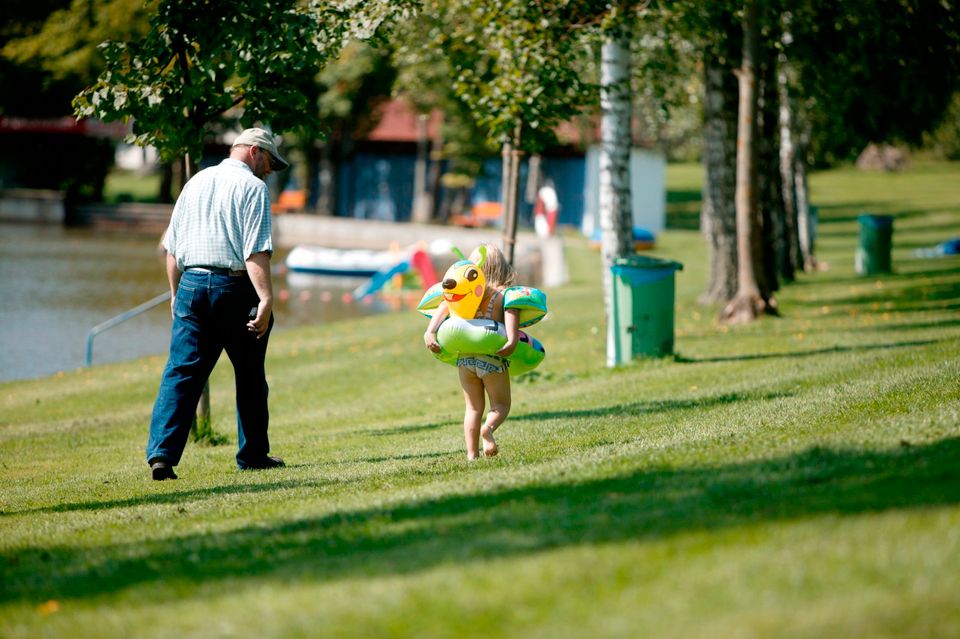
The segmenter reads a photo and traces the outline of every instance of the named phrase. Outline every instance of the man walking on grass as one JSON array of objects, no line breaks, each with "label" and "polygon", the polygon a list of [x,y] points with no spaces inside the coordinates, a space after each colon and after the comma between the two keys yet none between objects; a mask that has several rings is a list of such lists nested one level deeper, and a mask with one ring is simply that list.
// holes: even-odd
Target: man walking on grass
[{"label": "man walking on grass", "polygon": [[272,310],[273,300],[270,260],[273,252],[269,192],[263,180],[272,172],[289,167],[279,153],[273,136],[264,129],[245,129],[234,141],[229,157],[216,166],[201,170],[186,184],[175,205],[163,244],[167,252],[166,269],[171,291],[172,331],[169,355],[152,415],[146,457],[154,480],[177,479],[173,469],[178,464],[187,441],[201,393],[222,351],[226,350],[235,372],[238,431],[237,465],[241,469],[266,469],[285,465],[281,458],[269,456],[268,423],[268,392],[264,364],[269,334],[273,324]]}]

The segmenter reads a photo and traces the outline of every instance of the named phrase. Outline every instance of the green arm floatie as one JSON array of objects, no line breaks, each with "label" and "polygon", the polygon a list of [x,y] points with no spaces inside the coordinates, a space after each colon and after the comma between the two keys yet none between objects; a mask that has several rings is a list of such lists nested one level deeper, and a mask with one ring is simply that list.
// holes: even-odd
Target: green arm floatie
[{"label": "green arm floatie", "polygon": [[540,321],[547,314],[546,295],[537,288],[522,286],[513,286],[504,290],[504,310],[519,310],[519,320],[518,325],[522,328],[530,326]]},{"label": "green arm floatie", "polygon": [[437,282],[426,291],[417,306],[417,310],[426,316],[432,318],[438,308],[443,301],[443,291],[441,282]]}]

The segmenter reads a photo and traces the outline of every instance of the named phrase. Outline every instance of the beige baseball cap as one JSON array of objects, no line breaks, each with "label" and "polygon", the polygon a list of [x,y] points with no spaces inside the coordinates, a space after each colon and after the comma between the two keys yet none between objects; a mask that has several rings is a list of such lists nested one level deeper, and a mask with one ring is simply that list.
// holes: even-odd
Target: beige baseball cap
[{"label": "beige baseball cap", "polygon": [[232,146],[243,145],[255,146],[268,151],[273,158],[273,170],[277,171],[287,169],[290,165],[279,153],[273,135],[269,132],[261,128],[248,128],[243,131],[234,141]]}]

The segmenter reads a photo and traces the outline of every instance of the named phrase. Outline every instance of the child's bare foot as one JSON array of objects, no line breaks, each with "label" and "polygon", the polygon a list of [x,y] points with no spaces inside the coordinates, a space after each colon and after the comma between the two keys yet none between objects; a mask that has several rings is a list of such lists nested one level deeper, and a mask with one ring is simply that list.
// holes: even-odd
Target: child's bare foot
[{"label": "child's bare foot", "polygon": [[481,438],[483,442],[483,454],[487,457],[492,457],[497,455],[499,451],[496,441],[494,439],[492,429],[485,426],[480,431]]}]

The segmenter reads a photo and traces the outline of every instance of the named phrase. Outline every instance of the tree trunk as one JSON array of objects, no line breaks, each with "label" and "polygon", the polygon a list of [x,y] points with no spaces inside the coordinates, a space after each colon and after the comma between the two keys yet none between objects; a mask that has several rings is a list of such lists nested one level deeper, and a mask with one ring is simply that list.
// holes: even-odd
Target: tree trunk
[{"label": "tree trunk", "polygon": [[174,203],[174,199],[173,195],[174,189],[174,178],[173,163],[169,162],[161,162],[160,167],[160,183],[157,197],[159,203],[170,204]]},{"label": "tree trunk", "polygon": [[505,257],[509,263],[514,264],[516,238],[518,218],[519,182],[521,126],[518,122],[515,128],[511,143],[504,145],[502,150],[503,168],[503,188],[502,193],[504,222],[502,243]]},{"label": "tree trunk", "polygon": [[429,199],[428,216],[428,221],[435,220],[438,216],[438,205],[440,200],[441,188],[442,167],[443,161],[442,155],[443,145],[443,139],[438,132],[438,137],[430,141],[431,149],[429,160],[430,160],[427,181],[427,187]]},{"label": "tree trunk", "polygon": [[797,197],[795,185],[795,158],[796,154],[794,134],[794,112],[789,84],[790,72],[787,57],[781,54],[778,74],[780,139],[779,152],[779,163],[784,211],[785,234],[787,241],[787,259],[794,271],[803,269],[798,232]]},{"label": "tree trunk", "polygon": [[[210,409],[210,396],[209,381],[206,381],[204,386],[191,427],[191,435],[194,441],[202,441],[208,438],[212,430],[212,419]],[[183,186],[193,176],[193,163],[188,152],[182,160],[183,174]]]},{"label": "tree trunk", "polygon": [[630,177],[630,155],[632,139],[631,122],[631,98],[629,52],[629,34],[625,33],[606,36],[601,49],[601,147],[599,159],[599,218],[601,230],[601,249],[605,315],[607,320],[606,364],[610,367],[616,365],[616,323],[613,316],[613,279],[611,268],[615,259],[633,253]]},{"label": "tree trunk", "polygon": [[735,295],[737,286],[736,215],[735,205],[738,86],[730,62],[732,58],[707,49],[705,53],[704,66],[705,95],[704,100],[704,149],[703,158],[705,177],[702,199],[701,229],[706,238],[709,251],[709,271],[707,288],[699,299],[700,303],[707,304],[725,303]]},{"label": "tree trunk", "polygon": [[774,167],[778,166],[779,108],[779,97],[777,89],[777,58],[775,49],[768,44],[770,40],[764,39],[759,66],[758,96],[759,100],[757,158],[756,166],[765,168],[755,171],[761,218],[760,250],[762,270],[756,274],[763,299],[772,299],[772,294],[779,289],[780,278],[787,282],[794,280],[794,271],[789,260],[789,239],[786,233],[785,215],[780,174]]},{"label": "tree trunk", "polygon": [[794,161],[795,188],[797,207],[798,231],[798,238],[804,271],[816,271],[818,266],[815,254],[815,222],[810,209],[807,180],[806,163],[805,159],[807,146],[810,136],[809,125],[805,123],[800,127],[800,132],[797,138],[797,146]]},{"label": "tree trunk", "polygon": [[418,114],[417,121],[417,151],[414,174],[412,213],[411,218],[414,223],[425,223],[429,221],[430,217],[431,204],[429,200],[429,192],[427,186],[427,175],[429,150],[428,127],[428,115]]},{"label": "tree trunk", "polygon": [[743,52],[742,65],[737,74],[739,90],[736,195],[737,249],[738,258],[737,279],[737,293],[721,312],[720,321],[735,323],[747,323],[756,319],[760,314],[768,309],[767,300],[762,297],[757,278],[760,258],[756,251],[760,228],[757,205],[756,182],[756,129],[757,101],[755,63],[757,57],[759,33],[757,0],[746,0],[744,4]]},{"label": "tree trunk", "polygon": [[303,145],[304,161],[303,178],[302,187],[304,191],[304,199],[306,212],[316,213],[316,203],[318,199],[318,188],[315,183],[315,179],[319,173],[320,150],[315,140],[311,139],[305,141]]},{"label": "tree trunk", "polygon": [[318,178],[316,204],[315,208],[317,215],[331,217],[335,214],[336,192],[335,194],[336,172],[332,156],[332,142],[329,137],[323,144],[320,150],[317,174]]}]

